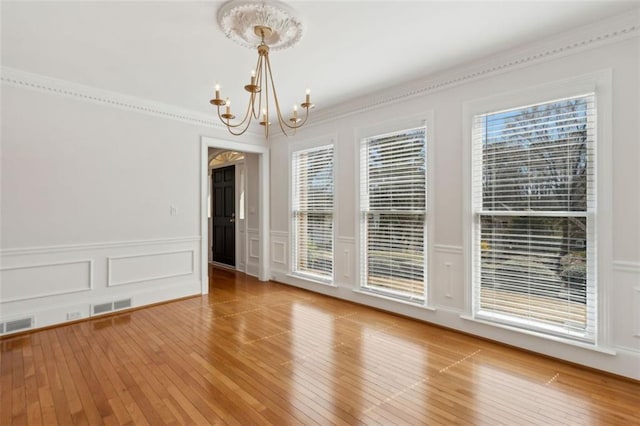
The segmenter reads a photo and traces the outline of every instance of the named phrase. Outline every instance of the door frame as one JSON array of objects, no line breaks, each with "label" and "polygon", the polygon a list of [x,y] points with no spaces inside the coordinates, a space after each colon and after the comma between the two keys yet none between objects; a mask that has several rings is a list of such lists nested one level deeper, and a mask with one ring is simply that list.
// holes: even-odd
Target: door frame
[{"label": "door frame", "polygon": [[200,188],[201,192],[200,203],[200,227],[201,245],[200,254],[201,284],[201,294],[207,294],[209,290],[208,246],[208,216],[207,212],[208,188],[208,148],[231,150],[239,152],[253,153],[258,155],[258,203],[259,219],[258,223],[259,241],[259,269],[258,280],[263,281],[268,281],[270,277],[270,235],[269,231],[270,217],[270,154],[269,147],[220,139],[201,135],[201,177]]}]

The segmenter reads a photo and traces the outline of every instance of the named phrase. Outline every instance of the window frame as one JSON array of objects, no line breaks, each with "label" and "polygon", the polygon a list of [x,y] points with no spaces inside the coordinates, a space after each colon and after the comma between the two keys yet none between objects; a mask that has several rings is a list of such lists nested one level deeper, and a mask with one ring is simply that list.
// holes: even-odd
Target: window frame
[{"label": "window frame", "polygon": [[[612,190],[611,171],[611,105],[612,75],[610,68],[585,75],[524,88],[464,103],[463,107],[464,139],[463,149],[464,165],[463,169],[464,221],[465,308],[462,317],[495,327],[507,329],[573,345],[593,349],[603,349],[607,351],[611,347],[610,308],[609,283],[611,278],[612,252],[611,194]],[[543,103],[558,99],[567,98],[593,92],[595,96],[596,121],[594,174],[596,179],[595,196],[595,211],[592,216],[596,257],[594,262],[596,310],[594,343],[576,340],[568,337],[491,321],[476,317],[475,309],[476,286],[474,280],[475,257],[480,255],[475,237],[480,215],[474,210],[473,195],[473,141],[472,134],[474,117],[478,115]]]},{"label": "window frame", "polygon": [[[354,229],[356,234],[355,255],[355,282],[353,292],[379,299],[389,300],[398,303],[434,310],[434,286],[429,284],[432,280],[433,273],[432,262],[434,227],[433,213],[434,199],[434,151],[435,153],[433,111],[429,110],[418,115],[410,116],[404,119],[397,119],[385,121],[375,126],[356,129],[355,133],[354,154],[354,178],[356,198]],[[363,253],[365,241],[362,232],[362,210],[361,201],[362,197],[361,180],[361,152],[363,144],[367,138],[389,134],[419,127],[425,127],[426,149],[426,189],[427,193],[424,219],[425,223],[424,232],[424,299],[420,301],[397,297],[363,287]]]},{"label": "window frame", "polygon": [[[289,224],[289,244],[291,249],[289,251],[289,264],[288,271],[291,276],[313,282],[328,285],[334,285],[336,270],[336,260],[335,256],[336,240],[336,188],[335,181],[337,160],[335,138],[332,137],[298,143],[294,145],[290,145],[289,154],[289,182],[288,205],[289,216],[288,220]],[[332,149],[332,160],[333,164],[331,177],[334,188],[333,201],[333,208],[331,212],[332,222],[331,242],[332,244],[331,251],[332,269],[330,277],[303,270],[296,270],[297,234],[295,227],[294,211],[295,183],[295,167],[294,162],[297,154],[299,153],[323,149],[329,147]]]}]

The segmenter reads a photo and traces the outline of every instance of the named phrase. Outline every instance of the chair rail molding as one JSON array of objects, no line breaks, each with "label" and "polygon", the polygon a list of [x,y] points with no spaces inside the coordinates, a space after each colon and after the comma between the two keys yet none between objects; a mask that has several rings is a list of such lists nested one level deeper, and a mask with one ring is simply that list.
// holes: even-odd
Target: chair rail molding
[{"label": "chair rail molding", "polygon": [[12,248],[0,250],[0,257],[16,256],[33,255],[72,251],[83,251],[97,249],[108,249],[128,247],[145,246],[165,244],[175,244],[197,242],[201,240],[201,236],[187,236],[185,237],[175,237],[151,239],[108,242],[84,243],[59,245],[16,248]]},{"label": "chair rail molding", "polygon": [[448,245],[440,244],[434,244],[433,247],[434,251],[443,253],[456,254],[462,255],[463,253],[463,247],[461,246]]},{"label": "chair rail molding", "polygon": [[628,261],[613,261],[613,270],[620,272],[624,272],[640,274],[640,262]]}]

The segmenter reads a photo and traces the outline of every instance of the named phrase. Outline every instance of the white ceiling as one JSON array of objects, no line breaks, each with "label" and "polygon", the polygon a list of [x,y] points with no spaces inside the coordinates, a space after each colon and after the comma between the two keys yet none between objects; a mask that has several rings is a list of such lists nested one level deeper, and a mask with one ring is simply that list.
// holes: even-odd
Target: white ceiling
[{"label": "white ceiling", "polygon": [[[640,2],[596,1],[504,1],[496,2],[474,1],[293,1],[287,3],[298,11],[306,25],[302,40],[295,48],[272,52],[270,56],[280,100],[285,106],[301,102],[307,87],[312,89],[313,102],[321,109],[373,91],[418,78],[583,25],[639,8]],[[12,2],[2,1],[2,65],[206,113],[214,113],[208,101],[212,97],[214,82],[220,82],[224,96],[230,96],[234,104],[244,105],[246,93],[242,89],[256,60],[256,53],[225,38],[217,25],[216,14],[221,2],[112,1],[108,2]]]}]

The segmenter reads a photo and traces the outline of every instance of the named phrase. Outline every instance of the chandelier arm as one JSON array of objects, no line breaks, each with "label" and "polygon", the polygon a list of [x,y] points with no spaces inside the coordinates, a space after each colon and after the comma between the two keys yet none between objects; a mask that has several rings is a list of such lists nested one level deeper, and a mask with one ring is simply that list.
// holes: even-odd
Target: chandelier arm
[{"label": "chandelier arm", "polygon": [[[261,93],[261,89],[258,95],[258,108],[256,112],[255,103],[256,93],[251,93],[250,102],[253,118],[257,120],[259,119],[259,114],[261,110],[262,97]],[[256,85],[261,88],[262,84],[262,72],[263,64],[262,57],[263,56],[259,55],[256,65]]]},{"label": "chandelier arm", "polygon": [[[251,121],[248,113],[248,109],[243,119],[240,123],[234,124],[231,123],[229,118],[228,120],[222,117],[220,113],[220,106],[217,107],[218,116],[220,120],[228,129],[241,127],[242,126],[246,123],[246,127],[248,127]],[[248,117],[249,121],[247,122]]]},{"label": "chandelier arm", "polygon": [[229,121],[226,121],[222,118],[218,108],[218,115],[222,123],[226,126],[229,133],[235,136],[239,136],[243,134],[248,130],[250,122],[250,119],[249,121],[244,128],[239,132],[235,132],[231,129],[238,127],[240,127],[245,120],[246,122],[246,116],[242,123],[236,125],[232,125]]},{"label": "chandelier arm", "polygon": [[273,88],[273,92],[275,100],[278,117],[278,123],[280,126],[280,128],[286,137],[290,135],[284,130],[283,126],[294,131],[293,134],[295,134],[295,131],[304,125],[309,117],[309,108],[306,106],[305,111],[304,119],[298,124],[289,125],[282,116],[282,112],[280,110],[280,106],[276,92],[275,84],[273,80],[273,75],[271,72],[271,62],[267,59],[267,66],[269,69],[269,76],[271,79],[271,85]]},{"label": "chandelier arm", "polygon": [[309,116],[309,108],[305,108],[305,115],[304,119],[299,123],[300,124],[294,125],[296,129],[301,127],[306,123]]},{"label": "chandelier arm", "polygon": [[248,130],[249,126],[247,125],[243,130],[239,132],[235,132],[229,127],[227,127],[229,133],[235,136],[240,136],[246,132]]},{"label": "chandelier arm", "polygon": [[[268,71],[270,82],[273,92],[276,109],[276,113],[279,126],[281,130],[286,137],[293,136],[291,135],[295,134],[295,128],[291,128],[283,119],[280,107],[276,89],[271,69],[270,62],[269,58],[267,56],[266,63],[266,68]],[[294,130],[293,134],[287,132],[286,128],[292,129]]]},{"label": "chandelier arm", "polygon": [[[269,59],[267,54],[265,62],[263,60],[263,67],[266,61],[266,67],[264,67],[264,76],[265,82],[264,86],[265,100],[265,110],[266,112],[264,121],[265,121],[264,125],[265,129],[265,136],[268,141],[269,137],[269,126],[270,128],[269,121],[269,81],[267,78],[267,74],[271,75],[270,72]],[[262,100],[262,94],[261,92],[260,100]]]},{"label": "chandelier arm", "polygon": [[[258,94],[258,105],[257,112],[254,107],[254,118],[259,121],[259,115],[262,110],[262,104],[264,84],[263,72],[264,66],[263,67],[264,62],[262,57],[260,57],[259,65],[259,69],[258,74],[257,72],[260,87],[260,91]],[[255,100],[253,105],[255,106]]]}]

